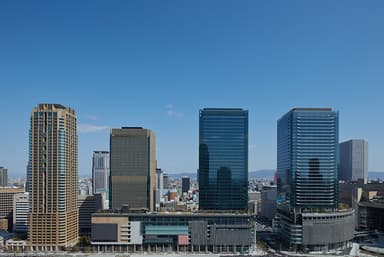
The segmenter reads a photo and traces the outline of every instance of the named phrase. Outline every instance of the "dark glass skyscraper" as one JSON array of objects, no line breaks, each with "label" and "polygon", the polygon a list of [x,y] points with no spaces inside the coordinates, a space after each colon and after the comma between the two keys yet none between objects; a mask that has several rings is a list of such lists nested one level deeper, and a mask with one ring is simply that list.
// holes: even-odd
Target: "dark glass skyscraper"
[{"label": "dark glass skyscraper", "polygon": [[207,108],[200,110],[199,125],[199,206],[200,210],[247,210],[248,200],[248,111],[237,108]]},{"label": "dark glass skyscraper", "polygon": [[278,189],[279,195],[278,200],[282,203],[289,203],[290,207],[311,208],[337,208],[338,200],[338,181],[337,177],[338,149],[338,113],[329,108],[295,108],[283,116],[278,122],[278,154],[277,158],[278,180]]}]

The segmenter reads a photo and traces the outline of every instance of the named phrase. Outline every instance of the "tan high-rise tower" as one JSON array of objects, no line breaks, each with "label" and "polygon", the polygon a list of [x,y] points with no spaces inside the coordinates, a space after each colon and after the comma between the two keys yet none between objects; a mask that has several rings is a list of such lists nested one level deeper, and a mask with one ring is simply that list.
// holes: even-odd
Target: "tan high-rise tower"
[{"label": "tan high-rise tower", "polygon": [[77,179],[78,167],[78,144],[76,116],[74,110],[58,104],[40,104],[32,110],[29,134],[29,159],[27,179],[28,183],[27,189],[30,194],[29,237],[29,243],[33,250],[53,250],[71,246],[77,243],[78,239]]},{"label": "tan high-rise tower", "polygon": [[121,208],[123,204],[128,204],[130,208],[145,208],[153,211],[155,202],[154,200],[156,164],[155,151],[155,134],[150,130],[139,127],[124,127],[120,129],[112,129],[110,137],[110,195],[109,193],[111,209]]}]

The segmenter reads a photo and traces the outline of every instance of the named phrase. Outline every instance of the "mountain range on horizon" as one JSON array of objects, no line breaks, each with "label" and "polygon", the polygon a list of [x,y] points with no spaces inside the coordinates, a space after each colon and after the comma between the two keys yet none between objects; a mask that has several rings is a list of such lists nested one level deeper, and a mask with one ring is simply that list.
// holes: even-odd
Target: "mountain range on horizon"
[{"label": "mountain range on horizon", "polygon": [[[248,174],[248,178],[251,179],[268,179],[272,180],[276,171],[275,169],[261,169],[263,170],[250,171]],[[197,172],[183,172],[181,173],[168,173],[169,176],[173,178],[179,178],[185,176],[189,177],[192,179],[196,179],[197,177]],[[379,179],[384,180],[384,172],[380,171],[369,171],[368,174],[369,179],[373,179],[374,180]]]}]

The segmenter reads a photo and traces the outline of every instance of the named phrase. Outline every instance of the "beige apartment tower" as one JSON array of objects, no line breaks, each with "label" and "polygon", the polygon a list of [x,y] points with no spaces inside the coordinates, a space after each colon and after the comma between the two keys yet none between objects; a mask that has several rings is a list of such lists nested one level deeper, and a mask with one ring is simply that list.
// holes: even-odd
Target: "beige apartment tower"
[{"label": "beige apartment tower", "polygon": [[30,196],[29,233],[29,244],[32,250],[57,250],[72,246],[78,242],[78,211],[77,204],[78,162],[78,141],[76,116],[74,110],[58,104],[40,104],[32,110],[30,122],[29,139],[29,159],[27,175],[27,190]]},{"label": "beige apartment tower", "polygon": [[124,127],[120,129],[112,129],[110,136],[110,208],[115,209],[121,208],[124,205],[128,204],[129,208],[154,210],[155,175],[156,171],[155,142],[155,134],[150,130],[139,127]]}]

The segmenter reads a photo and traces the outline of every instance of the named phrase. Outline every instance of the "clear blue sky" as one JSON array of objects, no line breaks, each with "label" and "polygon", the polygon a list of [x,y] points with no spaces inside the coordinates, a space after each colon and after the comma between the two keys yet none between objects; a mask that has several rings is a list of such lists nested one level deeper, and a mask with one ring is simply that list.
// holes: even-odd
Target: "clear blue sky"
[{"label": "clear blue sky", "polygon": [[8,167],[10,176],[24,175],[27,161],[29,117],[32,108],[42,102],[63,104],[74,108],[78,114],[79,134],[79,175],[91,174],[92,150],[109,150],[109,127],[140,126],[154,130],[157,136],[157,152],[158,166],[169,172],[195,171],[198,166],[198,109],[206,107],[241,107],[249,110],[249,170],[276,168],[276,121],[292,107],[332,107],[340,112],[340,140],[361,138],[369,140],[369,171],[384,171],[384,1],[336,1],[332,0],[306,1],[223,1],[28,1],[2,0],[0,4],[0,166]]}]

